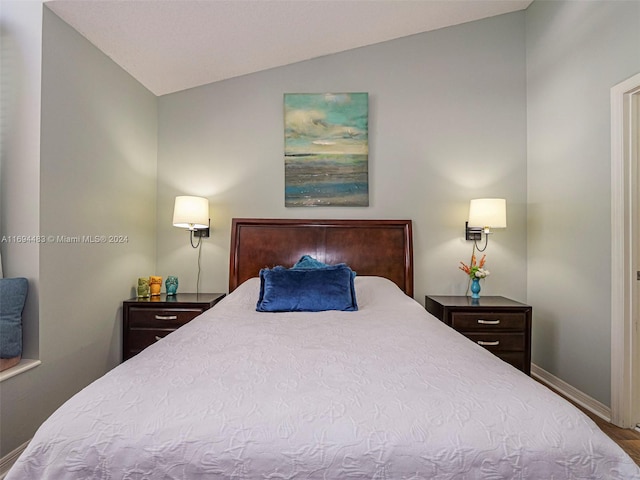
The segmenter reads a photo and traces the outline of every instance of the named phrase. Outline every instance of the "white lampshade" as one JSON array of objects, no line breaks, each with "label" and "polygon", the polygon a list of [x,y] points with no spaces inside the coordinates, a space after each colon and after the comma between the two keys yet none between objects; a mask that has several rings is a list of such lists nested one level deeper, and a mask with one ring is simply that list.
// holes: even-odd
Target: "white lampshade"
[{"label": "white lampshade", "polygon": [[468,223],[469,227],[496,228],[506,228],[506,199],[488,198],[486,199],[475,199],[471,200],[470,205]]},{"label": "white lampshade", "polygon": [[209,228],[209,204],[208,199],[202,197],[188,196],[177,196],[175,199],[173,219],[173,226],[192,230]]}]

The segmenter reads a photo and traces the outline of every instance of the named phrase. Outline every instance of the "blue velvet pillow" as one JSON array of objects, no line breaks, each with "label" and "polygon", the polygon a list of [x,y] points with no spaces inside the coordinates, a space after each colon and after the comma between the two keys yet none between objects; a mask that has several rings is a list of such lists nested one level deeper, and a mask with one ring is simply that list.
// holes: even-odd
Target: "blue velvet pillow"
[{"label": "blue velvet pillow", "polygon": [[330,266],[319,261],[309,255],[303,255],[300,259],[292,268],[295,269],[299,269],[304,268],[308,269],[319,268],[325,268]]},{"label": "blue velvet pillow", "polygon": [[[298,262],[291,267],[293,269],[321,269],[329,267],[338,266],[348,266],[344,263],[333,265],[329,265],[319,261],[313,257],[309,255],[303,255]],[[352,277],[356,278],[356,272],[351,271]]]},{"label": "blue velvet pillow", "polygon": [[13,358],[22,355],[22,311],[25,303],[28,287],[28,282],[26,278],[5,278],[0,280],[0,358]]},{"label": "blue velvet pillow", "polygon": [[262,312],[282,312],[286,311],[309,312],[314,312],[330,310],[349,311],[354,311],[358,309],[355,292],[352,270],[347,266],[343,264],[318,268],[297,268],[287,269],[283,267],[275,267],[271,269],[261,269],[260,274],[260,296],[255,310]]}]

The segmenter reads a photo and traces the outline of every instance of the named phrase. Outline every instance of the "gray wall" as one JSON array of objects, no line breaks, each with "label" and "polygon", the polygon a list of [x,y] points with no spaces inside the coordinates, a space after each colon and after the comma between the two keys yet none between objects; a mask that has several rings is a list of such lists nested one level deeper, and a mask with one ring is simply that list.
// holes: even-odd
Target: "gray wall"
[{"label": "gray wall", "polygon": [[[1,105],[0,130],[0,235],[39,235],[40,127],[42,27],[42,4],[38,2],[8,1],[3,0],[0,15],[0,34],[1,57],[0,93]],[[23,327],[26,339],[23,345],[24,356],[28,358],[38,358],[38,335],[39,331],[38,310],[39,249],[38,243],[22,243],[0,242],[4,277],[26,277],[29,281],[29,293],[23,313]]]},{"label": "gray wall", "polygon": [[[425,294],[465,294],[468,282],[457,263],[470,260],[472,244],[463,239],[469,199],[488,196],[506,197],[508,204],[508,228],[493,235],[488,250],[488,267],[493,273],[483,285],[483,293],[501,294],[526,301],[526,207],[526,141],[524,12],[519,12],[337,54],[160,97],[159,103],[158,212],[158,275],[178,274],[182,291],[195,290],[198,252],[189,246],[188,234],[171,226],[174,195],[191,194],[209,197],[211,206],[212,237],[204,241],[200,291],[226,291],[228,283],[228,256],[231,217],[352,218],[411,218],[414,222],[415,272],[415,297],[423,303]],[[366,208],[284,208],[283,94],[299,92],[353,92],[369,92],[369,162],[370,206]]]},{"label": "gray wall", "polygon": [[[198,253],[189,247],[187,234],[171,226],[172,205],[175,194],[205,195],[211,200],[213,232],[203,246],[201,291],[227,291],[230,222],[232,217],[410,218],[414,220],[416,298],[422,302],[426,293],[463,294],[467,281],[456,265],[469,257],[471,246],[461,238],[470,198],[502,196],[508,200],[508,228],[493,235],[487,254],[491,274],[482,293],[503,294],[534,305],[534,362],[608,405],[609,401],[609,87],[639,71],[638,2],[536,2],[525,12],[520,12],[405,38],[156,98],[45,8],[43,29],[40,2],[2,2],[3,59],[2,234],[91,235],[125,234],[129,243],[117,245],[49,244],[38,246],[1,246],[6,275],[26,275],[35,282],[41,310],[32,296],[27,322],[39,323],[40,341],[34,350],[43,365],[0,384],[0,457],[26,440],[57,405],[119,361],[120,307],[138,276],[178,274],[182,291],[195,290]],[[370,208],[284,209],[282,95],[286,92],[367,91],[370,96]],[[16,126],[10,142],[4,136],[6,93],[4,70],[6,58],[17,59],[16,78],[27,79],[12,99],[18,105],[9,117]],[[598,274],[584,274],[586,260]],[[40,64],[42,60],[42,106],[40,102]]]},{"label": "gray wall", "polygon": [[[42,114],[39,199],[40,234],[46,236],[127,235],[125,243],[75,243],[49,242],[40,245],[39,258],[40,302],[39,322],[40,328],[39,367],[2,382],[0,390],[1,457],[30,438],[39,424],[69,397],[119,363],[121,356],[121,301],[131,296],[135,278],[152,273],[155,263],[155,216],[157,139],[157,98],[51,12],[44,7],[42,29]],[[11,199],[10,209],[20,207]]]},{"label": "gray wall", "polygon": [[606,405],[610,405],[611,248],[610,211],[611,187],[610,164],[610,88],[640,71],[640,2],[633,1],[603,2],[534,2],[526,12],[527,50],[528,164],[528,300],[534,307],[533,359],[535,363]]},{"label": "gray wall", "polygon": [[[40,161],[40,118],[42,38],[42,4],[38,2],[3,1],[0,12],[1,48],[1,115],[0,134],[1,141],[0,160],[0,235],[38,235],[40,215],[39,199]],[[44,396],[35,383],[36,376],[24,374],[0,383],[0,457],[31,437],[43,417],[40,413],[35,419],[30,418],[35,403]],[[2,253],[3,271],[5,277],[26,277],[29,281],[29,293],[23,313],[23,328],[25,333],[24,356],[30,358],[39,358],[39,320],[38,316],[39,264],[39,244],[0,243]]]}]

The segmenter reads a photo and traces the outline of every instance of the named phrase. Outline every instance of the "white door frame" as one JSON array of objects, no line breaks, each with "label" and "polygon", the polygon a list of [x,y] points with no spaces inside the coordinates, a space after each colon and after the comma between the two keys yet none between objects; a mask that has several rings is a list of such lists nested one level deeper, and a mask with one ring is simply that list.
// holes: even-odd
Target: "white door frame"
[{"label": "white door frame", "polygon": [[640,313],[640,306],[635,296],[637,291],[636,272],[639,268],[640,248],[632,239],[638,237],[639,198],[638,171],[640,165],[638,141],[639,133],[632,134],[632,129],[640,129],[637,110],[634,117],[634,105],[640,105],[640,73],[611,88],[611,138],[612,158],[611,238],[612,242],[611,301],[611,422],[621,427],[631,428],[640,422],[640,353],[640,334],[638,330],[638,317]]}]

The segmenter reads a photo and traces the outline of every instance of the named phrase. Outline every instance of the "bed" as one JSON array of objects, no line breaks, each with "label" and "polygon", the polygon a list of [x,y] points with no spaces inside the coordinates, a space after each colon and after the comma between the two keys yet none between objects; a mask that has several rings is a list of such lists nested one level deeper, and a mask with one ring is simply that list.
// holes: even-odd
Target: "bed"
[{"label": "bed", "polygon": [[[138,479],[534,479],[640,479],[640,471],[633,461],[583,413],[544,387],[432,317],[414,300],[410,220],[288,220],[234,219],[232,229],[229,283],[230,294],[213,308],[103,376],[66,402],[42,425],[5,480]],[[258,299],[270,288],[266,274],[281,264],[289,272],[304,256],[338,269],[343,262],[351,269],[357,310],[257,312]],[[302,268],[303,274],[315,278],[312,269]]]}]

